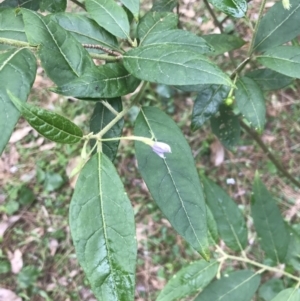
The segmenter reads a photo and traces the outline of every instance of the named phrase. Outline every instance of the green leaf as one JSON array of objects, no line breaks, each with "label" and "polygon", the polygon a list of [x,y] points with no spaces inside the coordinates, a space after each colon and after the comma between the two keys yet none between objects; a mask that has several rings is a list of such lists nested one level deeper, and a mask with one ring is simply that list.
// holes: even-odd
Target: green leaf
[{"label": "green leaf", "polygon": [[225,34],[212,34],[208,35],[205,35],[201,36],[207,43],[213,47],[214,51],[208,54],[211,55],[219,55],[241,47],[245,44],[245,41],[243,40],[239,37],[233,35]]},{"label": "green leaf", "polygon": [[164,301],[183,300],[182,298],[192,295],[201,290],[210,283],[217,273],[218,269],[218,262],[214,261],[206,262],[202,260],[200,261],[192,262],[187,266],[183,268],[172,277],[157,297],[156,301]]},{"label": "green leaf", "polygon": [[264,301],[271,301],[279,292],[285,288],[283,281],[280,279],[273,278],[265,282],[259,289],[258,296]]},{"label": "green leaf", "polygon": [[282,2],[280,1],[274,4],[267,12],[260,22],[254,45],[254,50],[259,51],[264,51],[272,48],[276,46],[281,45],[288,41],[292,40],[300,34],[299,20],[300,18],[300,5],[299,0],[290,0],[291,8],[288,10],[283,8]]},{"label": "green leaf", "polygon": [[175,47],[180,47],[189,50],[197,52],[202,54],[207,53],[213,51],[213,48],[202,38],[190,32],[178,29],[173,29],[171,30],[167,30],[162,32],[158,32],[152,33],[147,35],[143,41],[143,45],[154,45],[158,46],[165,45],[169,45]]},{"label": "green leaf", "polygon": [[275,202],[270,194],[264,185],[261,181],[258,174],[256,173],[254,181],[253,190],[253,195],[251,203],[251,211],[254,223],[254,225],[260,239],[259,242],[267,257],[271,258],[276,264],[280,262],[284,262],[288,247],[289,243],[289,233],[284,223],[284,221],[278,208]]},{"label": "green leaf", "polygon": [[240,18],[244,17],[247,11],[247,1],[245,0],[208,0],[208,2],[209,2],[218,9],[228,15],[236,18]]},{"label": "green leaf", "polygon": [[88,53],[74,37],[67,31],[51,20],[50,16],[45,17],[29,10],[22,9],[23,18],[25,25],[25,30],[28,40],[31,45],[39,45],[38,50],[38,55],[41,60],[41,63],[47,74],[55,83],[61,85],[69,82],[81,76],[88,70],[92,68],[96,68]]},{"label": "green leaf", "polygon": [[259,285],[260,281],[260,276],[255,274],[251,271],[245,270],[233,272],[220,279],[213,282],[207,286],[204,290],[194,301],[231,301],[235,300],[242,301],[250,301],[255,293]]},{"label": "green leaf", "polygon": [[53,112],[45,110],[23,102],[15,96],[9,91],[7,92],[11,100],[27,121],[35,130],[45,137],[55,142],[67,144],[72,144],[81,141],[82,135],[83,135],[81,129],[72,122],[64,117],[57,114]]},{"label": "green leaf", "polygon": [[221,105],[219,112],[214,116],[210,118],[211,123],[211,127],[213,132],[219,139],[224,146],[228,149],[232,151],[239,141],[240,137],[240,126],[238,116],[234,115],[231,109],[225,105]]},{"label": "green leaf", "polygon": [[279,46],[269,50],[260,56],[257,57],[258,62],[267,67],[280,73],[291,77],[300,78],[300,46]]},{"label": "green leaf", "polygon": [[98,300],[134,300],[136,255],[137,251],[134,217],[133,210],[124,189],[120,179],[111,161],[103,153],[97,153],[89,160],[83,168],[78,178],[70,206],[70,228],[78,260],[83,269],[95,295]]},{"label": "green leaf", "polygon": [[46,10],[53,13],[62,12],[66,10],[67,2],[67,0],[41,0],[40,4],[40,8],[42,11]]},{"label": "green leaf", "polygon": [[86,8],[91,17],[102,27],[115,36],[125,39],[129,39],[129,34],[130,28],[128,19],[126,13],[123,8],[118,5],[115,1],[111,0],[86,0],[85,2]]},{"label": "green leaf", "polygon": [[154,0],[153,3],[153,5],[151,9],[152,11],[163,12],[170,12],[177,6],[178,2],[178,0]]},{"label": "green leaf", "polygon": [[15,107],[7,94],[6,89],[13,91],[18,98],[23,102],[26,101],[36,75],[36,60],[33,54],[27,49],[21,48],[23,49],[13,49],[3,53],[0,53],[0,122],[1,133],[0,138],[0,154],[2,153],[13,131],[14,127],[18,120],[20,115],[19,111]]},{"label": "green leaf", "polygon": [[[107,48],[119,51],[118,43],[116,38],[101,27],[93,20],[81,15],[72,13],[60,13],[51,15],[51,19],[56,22],[62,27],[66,30],[70,32],[81,44],[101,45]],[[89,48],[88,51],[90,52],[103,53],[103,50]]]},{"label": "green leaf", "polygon": [[150,34],[152,34],[162,32],[167,30],[176,29],[177,27],[178,21],[178,17],[176,14],[167,12],[149,12],[143,16],[140,21],[137,28],[137,36],[140,40],[140,45],[144,44],[143,43],[143,40]]},{"label": "green leaf", "polygon": [[266,108],[265,103],[264,96],[260,88],[256,82],[250,78],[242,77],[238,79],[236,86],[237,86],[237,89],[235,92],[235,96],[236,104],[243,117],[245,117],[252,127],[259,131],[262,131],[264,127],[266,119]]},{"label": "green leaf", "polygon": [[292,267],[293,270],[300,271],[300,259],[299,255],[300,245],[300,233],[299,229],[300,229],[299,223],[298,225],[294,225],[294,227],[288,227],[290,238],[288,249],[286,256],[285,261],[286,264]]},{"label": "green leaf", "polygon": [[282,291],[273,299],[270,301],[300,301],[300,289],[290,288],[289,288]]},{"label": "green leaf", "polygon": [[195,99],[192,116],[192,122],[191,127],[193,131],[198,129],[208,120],[215,114],[218,112],[220,104],[222,103],[227,96],[229,92],[229,88],[225,86],[219,85],[211,85],[209,86],[204,86],[202,91],[199,92],[196,99]]},{"label": "green leaf", "polygon": [[110,63],[108,64],[99,66],[99,67],[91,71],[86,73],[82,76],[75,80],[67,84],[57,87],[51,89],[53,92],[65,95],[71,95],[75,97],[84,98],[96,98],[97,101],[100,98],[112,98],[121,96],[132,92],[136,89],[140,82],[137,78],[133,77],[124,67],[121,63]]},{"label": "green leaf", "polygon": [[284,75],[272,70],[268,69],[257,69],[252,71],[245,74],[245,76],[252,79],[259,85],[261,89],[265,91],[282,89],[283,88],[289,85],[293,82],[293,78]]},{"label": "green leaf", "polygon": [[210,180],[205,177],[202,177],[207,204],[211,211],[217,224],[219,234],[222,239],[229,248],[236,251],[240,251],[244,249],[247,245],[247,229],[244,218],[240,210],[237,205],[222,188]]},{"label": "green leaf", "polygon": [[[108,123],[114,119],[115,115],[106,107],[100,102],[97,102],[95,106],[93,114],[90,121],[90,130],[95,134],[105,127]],[[105,155],[112,161],[114,160],[118,149],[119,144],[119,140],[114,141],[106,141],[102,142],[102,150]],[[122,131],[124,124],[124,119],[122,118],[111,128],[101,137],[105,139],[110,138],[121,137]],[[115,98],[109,100],[109,104],[119,113],[122,109],[122,102],[121,98]],[[96,141],[92,140],[90,145],[93,147]]]},{"label": "green leaf", "polygon": [[172,152],[164,159],[160,157],[147,145],[141,142],[136,142],[135,147],[139,170],[153,198],[176,231],[188,241],[207,261],[209,257],[207,234],[206,209],[204,197],[199,180],[193,157],[189,146],[183,135],[177,125],[167,115],[156,108],[152,107],[147,107],[142,109],[137,118],[135,124],[134,134],[137,136],[148,137],[150,138],[152,133],[155,140],[166,143],[171,147]]},{"label": "green leaf", "polygon": [[125,68],[136,77],[147,81],[169,85],[186,85],[209,84],[219,84],[231,86],[232,83],[229,77],[218,68],[215,64],[211,62],[204,56],[181,47],[175,47],[168,45],[163,45],[159,46],[153,45],[149,45],[130,50],[124,54],[123,59]]},{"label": "green leaf", "polygon": [[56,190],[60,188],[65,182],[61,175],[57,173],[51,172],[47,172],[46,174],[45,172],[45,177],[43,186],[46,191],[51,192]]},{"label": "green leaf", "polygon": [[219,235],[218,231],[217,224],[211,211],[207,205],[206,207],[207,217],[208,235],[210,245],[214,245],[213,246],[217,243],[219,239]]},{"label": "green leaf", "polygon": [[139,18],[140,2],[139,0],[120,0],[123,5],[130,11],[136,20],[140,19]]},{"label": "green leaf", "polygon": [[31,10],[35,10],[35,11],[39,9],[40,1],[41,0],[4,0],[1,4],[0,2],[0,7],[4,7],[21,8],[26,8]]}]

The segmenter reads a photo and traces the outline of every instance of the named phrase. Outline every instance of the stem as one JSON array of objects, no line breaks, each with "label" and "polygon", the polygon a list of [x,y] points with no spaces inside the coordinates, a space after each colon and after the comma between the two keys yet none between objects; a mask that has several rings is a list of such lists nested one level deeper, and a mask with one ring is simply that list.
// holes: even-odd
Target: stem
[{"label": "stem", "polygon": [[236,68],[233,72],[230,77],[232,79],[241,71],[242,71],[249,61],[250,59],[250,57],[248,57],[242,61]]},{"label": "stem", "polygon": [[71,2],[75,3],[77,5],[85,10],[86,10],[85,5],[82,3],[76,0],[71,0]]},{"label": "stem", "polygon": [[214,24],[218,27],[221,33],[223,33],[223,29],[222,25],[218,20],[214,12],[210,6],[207,0],[204,0],[204,3],[209,12],[213,19],[214,20]]},{"label": "stem", "polygon": [[240,119],[240,123],[242,127],[257,143],[265,153],[267,156],[280,172],[288,179],[299,188],[300,188],[300,182],[293,177],[281,164],[270,151],[268,148],[257,133],[253,130],[245,123],[241,120]]},{"label": "stem", "polygon": [[114,109],[107,101],[101,101],[102,104],[111,112],[115,115],[118,115],[119,112]]},{"label": "stem", "polygon": [[118,57],[122,57],[122,54],[116,51],[114,51],[101,45],[91,44],[82,44],[82,45],[84,48],[97,49],[101,50],[111,55]]},{"label": "stem", "polygon": [[23,47],[29,48],[36,49],[36,47],[32,47],[28,42],[19,41],[5,38],[0,37],[0,44],[2,44],[18,47],[20,48]]}]

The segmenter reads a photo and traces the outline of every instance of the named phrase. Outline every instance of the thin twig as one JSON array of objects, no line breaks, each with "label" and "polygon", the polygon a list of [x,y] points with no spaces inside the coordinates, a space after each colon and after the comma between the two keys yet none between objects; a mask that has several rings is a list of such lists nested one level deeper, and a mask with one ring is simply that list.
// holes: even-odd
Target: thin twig
[{"label": "thin twig", "polygon": [[207,0],[204,0],[204,3],[208,10],[214,21],[214,23],[219,29],[222,34],[223,32],[223,28],[221,24],[218,20],[214,12],[210,6]]},{"label": "thin twig", "polygon": [[116,51],[114,51],[105,47],[100,45],[90,44],[82,44],[82,45],[84,48],[97,49],[101,50],[111,55],[118,57],[122,57],[122,54]]},{"label": "thin twig", "polygon": [[76,0],[70,0],[77,5],[85,10],[86,10],[85,5],[82,3]]}]

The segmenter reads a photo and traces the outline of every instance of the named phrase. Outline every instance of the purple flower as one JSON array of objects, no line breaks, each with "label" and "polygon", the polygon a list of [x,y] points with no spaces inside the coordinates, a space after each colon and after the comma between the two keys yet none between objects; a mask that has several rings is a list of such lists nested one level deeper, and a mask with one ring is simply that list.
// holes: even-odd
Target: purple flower
[{"label": "purple flower", "polygon": [[156,154],[162,158],[165,158],[164,153],[171,153],[171,148],[168,144],[161,142],[154,142],[152,146],[152,149]]}]

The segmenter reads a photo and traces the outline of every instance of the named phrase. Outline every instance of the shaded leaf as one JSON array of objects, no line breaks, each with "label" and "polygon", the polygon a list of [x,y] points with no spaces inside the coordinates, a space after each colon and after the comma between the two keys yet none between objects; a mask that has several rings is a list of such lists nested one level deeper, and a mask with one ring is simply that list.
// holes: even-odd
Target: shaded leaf
[{"label": "shaded leaf", "polygon": [[290,288],[289,288],[282,291],[274,298],[270,301],[300,301],[300,289]]},{"label": "shaded leaf", "polygon": [[[93,114],[90,121],[90,130],[95,134],[105,127],[108,123],[114,119],[115,115],[100,102],[97,102],[94,109]],[[118,149],[119,144],[119,140],[114,141],[102,141],[102,150],[105,155],[112,161],[114,160]],[[110,138],[121,137],[122,131],[124,124],[124,120],[123,118],[120,120],[101,137],[105,139]],[[119,113],[122,109],[122,102],[121,98],[115,98],[109,100],[109,104]],[[96,141],[92,140],[90,145],[93,147]]]},{"label": "shaded leaf", "polygon": [[299,21],[300,17],[300,4],[298,0],[290,0],[291,8],[288,10],[284,9],[281,2],[277,2],[270,8],[262,19],[259,25],[257,34],[255,40],[254,46],[254,50],[258,51],[262,51],[267,50],[291,40],[299,35],[300,33]]},{"label": "shaded leaf", "polygon": [[20,115],[19,111],[16,108],[11,101],[6,91],[6,89],[13,91],[18,98],[23,102],[26,101],[32,85],[34,81],[36,73],[36,60],[33,54],[27,49],[13,49],[4,53],[0,53],[0,126],[1,130],[0,141],[0,154],[2,153],[13,131],[14,127],[18,120]]},{"label": "shaded leaf", "polygon": [[244,17],[247,11],[247,1],[245,0],[208,0],[211,4],[215,6],[215,7],[223,12],[228,15],[236,18],[240,18]]},{"label": "shaded leaf", "polygon": [[214,300],[223,301],[231,301],[235,300],[242,301],[250,301],[255,293],[259,285],[260,281],[260,276],[255,274],[251,271],[245,270],[230,273],[227,277],[223,277],[220,279],[213,282],[207,286],[204,290],[194,301],[210,301]]},{"label": "shaded leaf", "polygon": [[220,236],[227,246],[233,250],[238,251],[242,251],[247,245],[247,229],[244,218],[240,210],[237,205],[222,188],[210,180],[205,177],[202,177],[202,181],[204,186],[204,190],[207,204],[210,209],[217,224],[218,230]]},{"label": "shaded leaf", "polygon": [[229,86],[232,85],[230,78],[218,68],[215,64],[211,62],[204,56],[181,47],[174,47],[167,45],[155,46],[157,45],[149,45],[130,50],[123,56],[123,60],[125,68],[136,77],[147,81],[171,85],[185,85],[208,84],[221,84]]},{"label": "shaded leaf", "polygon": [[209,242],[211,243],[209,244],[214,246],[218,241],[219,239],[219,235],[218,231],[217,224],[211,211],[207,205],[206,209],[207,217],[208,234]]},{"label": "shaded leaf", "polygon": [[121,63],[111,63],[110,64],[102,65],[95,69],[91,71],[86,73],[82,76],[75,80],[67,84],[57,87],[50,89],[54,92],[65,95],[71,95],[75,97],[84,98],[96,98],[97,101],[100,98],[112,98],[121,96],[132,92],[136,89],[140,82],[137,78],[133,77],[124,67]]},{"label": "shaded leaf", "polygon": [[284,262],[288,247],[289,243],[289,234],[283,219],[279,210],[274,200],[268,191],[265,186],[261,181],[258,174],[256,173],[254,181],[253,190],[253,195],[251,203],[251,212],[253,219],[255,228],[257,232],[260,239],[259,242],[262,248],[265,252],[267,257],[271,258],[277,265],[280,262]]},{"label": "shaded leaf", "polygon": [[85,3],[86,8],[92,18],[102,27],[112,34],[120,38],[127,39],[129,38],[129,33],[130,29],[128,20],[127,15],[123,8],[116,3],[115,1],[111,0],[86,0]]},{"label": "shaded leaf", "polygon": [[294,227],[288,227],[288,229],[290,236],[289,244],[285,260],[284,261],[287,265],[291,266],[293,270],[300,271],[300,259],[299,255],[300,245],[300,233],[299,229],[300,229],[299,223],[298,225],[294,225]]},{"label": "shaded leaf", "polygon": [[1,4],[0,2],[0,7],[4,7],[21,8],[19,7],[25,8],[36,11],[37,10],[39,9],[40,1],[41,0],[4,0]]},{"label": "shaded leaf", "polygon": [[238,78],[237,85],[236,83],[237,88],[235,91],[235,96],[236,104],[243,117],[245,117],[252,127],[259,131],[263,130],[266,120],[265,115],[266,117],[266,108],[265,103],[264,96],[260,88],[256,82],[250,78],[244,77]]},{"label": "shaded leaf", "polygon": [[257,57],[257,60],[263,65],[269,68],[287,76],[298,78],[300,78],[300,46],[278,46],[267,51],[262,55]]},{"label": "shaded leaf", "polygon": [[259,289],[258,294],[260,298],[264,301],[271,301],[279,292],[285,288],[283,281],[280,279],[273,278],[265,282]]},{"label": "shaded leaf", "polygon": [[193,109],[192,118],[192,122],[191,126],[192,130],[197,130],[208,120],[215,114],[218,112],[220,104],[222,103],[227,96],[229,92],[229,88],[225,86],[219,85],[211,85],[209,86],[204,86],[202,91],[199,92],[195,100]]},{"label": "shaded leaf", "polygon": [[155,140],[160,142],[167,143],[171,148],[172,153],[166,155],[164,159],[160,157],[147,145],[141,142],[136,142],[135,147],[139,170],[153,198],[172,225],[177,232],[187,240],[192,246],[197,251],[207,260],[209,257],[207,234],[206,213],[206,208],[203,194],[192,154],[189,146],[179,128],[167,115],[156,108],[152,107],[147,107],[142,109],[136,120],[134,132],[135,136],[150,137],[153,135]]},{"label": "shaded leaf", "polygon": [[178,2],[178,0],[154,0],[153,3],[153,5],[151,9],[152,11],[163,12],[170,12],[177,6]]},{"label": "shaded leaf", "polygon": [[41,0],[40,3],[40,8],[42,11],[46,10],[53,13],[62,12],[66,10],[67,2],[67,0]]},{"label": "shaded leaf", "polygon": [[35,130],[45,137],[55,142],[61,143],[70,144],[76,143],[80,141],[83,135],[81,129],[72,122],[64,117],[53,112],[42,109],[26,103],[18,99],[18,98],[8,91],[8,94],[11,100],[27,121]]},{"label": "shaded leaf", "polygon": [[125,7],[130,11],[136,20],[138,20],[139,14],[140,4],[140,0],[120,0]]},{"label": "shaded leaf", "polygon": [[257,69],[252,71],[245,74],[245,76],[252,79],[259,85],[261,89],[267,91],[272,90],[276,90],[281,89],[289,85],[293,82],[293,78],[284,75],[270,69]]},{"label": "shaded leaf", "polygon": [[202,260],[190,263],[189,265],[183,268],[172,277],[157,297],[156,301],[165,301],[182,300],[182,298],[192,295],[201,290],[210,283],[215,276],[217,272],[218,268],[218,262],[216,261],[206,262]]},{"label": "shaded leaf", "polygon": [[208,55],[219,55],[241,47],[245,44],[245,41],[243,40],[239,37],[233,35],[225,34],[209,34],[211,35],[206,35],[200,36],[205,40],[206,40],[208,44],[212,46],[214,50]]},{"label": "shaded leaf", "polygon": [[120,179],[111,161],[103,153],[96,153],[84,166],[78,178],[70,206],[70,228],[78,260],[83,269],[95,295],[100,300],[134,300],[136,258],[137,246],[135,235],[135,227],[133,211]]}]

